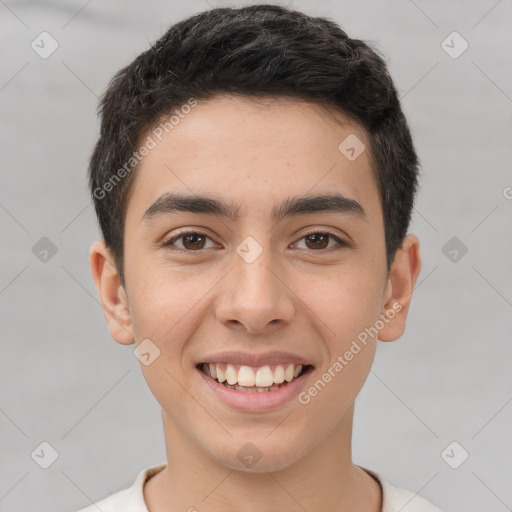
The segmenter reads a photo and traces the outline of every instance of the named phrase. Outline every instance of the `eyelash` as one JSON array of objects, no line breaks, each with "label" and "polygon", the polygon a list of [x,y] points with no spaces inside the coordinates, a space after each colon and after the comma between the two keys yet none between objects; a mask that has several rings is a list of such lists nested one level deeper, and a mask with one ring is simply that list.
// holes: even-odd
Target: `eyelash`
[{"label": "eyelash", "polygon": [[[178,240],[188,235],[198,235],[210,239],[210,237],[200,231],[188,230],[187,231],[183,231],[173,236],[173,237],[162,243],[163,246],[175,252],[190,253],[200,253],[207,249],[190,250],[173,248],[172,245]],[[301,240],[313,234],[318,234],[327,235],[333,239],[338,243],[339,248],[348,246],[349,244],[328,230],[312,230],[306,233],[298,240]],[[312,252],[319,253],[326,251],[332,250],[332,248],[326,248],[318,250],[310,249],[305,249]]]}]

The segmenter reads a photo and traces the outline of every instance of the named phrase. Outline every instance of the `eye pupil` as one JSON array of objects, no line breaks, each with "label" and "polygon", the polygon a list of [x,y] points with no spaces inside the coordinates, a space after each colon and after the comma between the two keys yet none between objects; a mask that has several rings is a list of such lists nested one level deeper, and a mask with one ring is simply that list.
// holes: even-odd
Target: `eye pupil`
[{"label": "eye pupil", "polygon": [[[193,249],[197,249],[197,239],[201,240],[201,238],[204,244],[204,238],[202,235],[198,234],[190,234],[188,235],[184,235],[183,238],[184,243],[183,243],[185,247],[189,248],[191,247],[187,247],[187,244],[186,240],[191,240],[189,239],[196,240],[192,242]],[[201,247],[198,248],[202,248],[202,245]]]},{"label": "eye pupil", "polygon": [[321,241],[326,242],[319,248],[323,249],[328,246],[328,241],[329,235],[318,233],[319,234],[315,234],[317,233],[306,236],[307,240],[313,240],[313,243],[316,244],[314,247],[316,248],[320,247],[318,245],[318,241],[323,242]]}]

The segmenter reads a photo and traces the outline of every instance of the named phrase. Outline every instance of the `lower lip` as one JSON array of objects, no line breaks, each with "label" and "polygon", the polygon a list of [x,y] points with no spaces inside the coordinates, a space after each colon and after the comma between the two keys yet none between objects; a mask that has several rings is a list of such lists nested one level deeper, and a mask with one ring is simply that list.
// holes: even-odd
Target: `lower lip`
[{"label": "lower lip", "polygon": [[277,408],[289,401],[298,395],[312,369],[311,368],[299,377],[282,386],[276,390],[263,392],[247,392],[231,389],[208,376],[198,368],[196,368],[202,380],[212,391],[215,395],[228,405],[241,410],[256,410]]}]

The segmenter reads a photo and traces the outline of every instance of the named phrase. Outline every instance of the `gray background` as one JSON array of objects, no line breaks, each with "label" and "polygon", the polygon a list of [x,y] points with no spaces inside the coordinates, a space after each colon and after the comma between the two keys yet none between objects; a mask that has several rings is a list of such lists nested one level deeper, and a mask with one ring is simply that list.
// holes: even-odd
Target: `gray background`
[{"label": "gray background", "polygon": [[[140,469],[166,460],[159,407],[146,385],[131,346],[121,346],[110,338],[88,265],[88,249],[99,234],[86,183],[87,158],[98,135],[97,100],[113,73],[128,63],[177,20],[210,7],[205,1],[29,1],[0,0],[0,109],[1,129],[0,221],[2,240],[0,283],[1,356],[0,361],[0,511],[74,511],[132,484]],[[423,262],[404,337],[393,343],[379,343],[375,364],[357,402],[354,431],[354,462],[379,472],[393,484],[421,493],[445,511],[492,512],[512,511],[512,393],[510,364],[512,352],[512,230],[511,119],[512,105],[510,33],[511,0],[453,1],[294,1],[291,7],[335,19],[351,36],[373,41],[385,55],[400,93],[422,163],[421,187],[410,231],[420,237]],[[43,30],[49,32],[60,46],[48,59],[42,59],[30,46]],[[49,469],[42,469],[30,455],[46,440],[59,454]],[[447,55],[441,43],[456,30],[470,45],[457,59]],[[33,246],[44,236],[56,245],[57,253],[42,263],[33,252]],[[450,468],[440,454],[453,440],[460,444],[448,455],[456,462],[465,449],[470,457],[457,469]],[[469,250],[454,263],[442,250],[453,236]],[[246,5],[223,2],[208,1],[211,6]],[[462,40],[447,40],[456,52]]]}]

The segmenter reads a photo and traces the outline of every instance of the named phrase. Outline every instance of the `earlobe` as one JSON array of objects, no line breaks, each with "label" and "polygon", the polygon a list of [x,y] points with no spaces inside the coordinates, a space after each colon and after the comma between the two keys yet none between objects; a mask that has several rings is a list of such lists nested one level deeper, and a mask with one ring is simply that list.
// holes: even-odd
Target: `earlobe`
[{"label": "earlobe", "polygon": [[399,338],[403,333],[405,329],[407,315],[412,297],[413,290],[421,269],[421,260],[419,240],[416,235],[408,234],[404,239],[401,247],[397,250],[385,291],[385,304],[381,315],[381,319],[384,314],[384,327],[379,331],[378,339],[382,341],[393,341]]},{"label": "earlobe", "polygon": [[134,343],[133,328],[128,305],[127,297],[110,252],[103,240],[98,240],[92,244],[89,254],[89,259],[92,275],[95,282],[103,309],[109,328],[111,336],[119,343],[128,345]]}]

